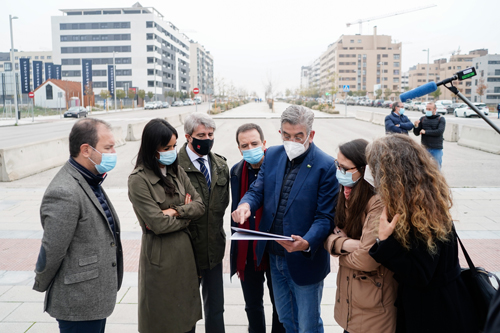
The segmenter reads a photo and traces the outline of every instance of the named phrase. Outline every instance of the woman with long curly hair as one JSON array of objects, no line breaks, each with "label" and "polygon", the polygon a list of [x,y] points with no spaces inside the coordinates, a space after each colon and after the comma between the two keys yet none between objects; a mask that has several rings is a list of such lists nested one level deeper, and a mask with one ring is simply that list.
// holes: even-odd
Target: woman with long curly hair
[{"label": "woman with long curly hair", "polygon": [[396,303],[397,311],[397,332],[477,332],[477,318],[472,299],[460,275],[457,240],[454,234],[452,218],[449,211],[452,205],[451,192],[437,165],[423,147],[406,135],[389,135],[376,140],[367,147],[367,161],[373,177],[376,189],[384,205],[384,209],[380,218],[378,240],[368,252],[374,259],[394,272],[394,277],[399,284]]},{"label": "woman with long curly hair", "polygon": [[381,333],[388,333],[395,332],[396,326],[396,309],[394,305],[397,289],[397,284],[393,277],[393,273],[378,263],[367,253],[376,241],[379,219],[383,209],[383,204],[371,185],[363,178],[366,170],[366,161],[365,150],[369,142],[361,138],[339,145],[339,151],[335,162],[337,167],[337,179],[341,187],[336,208],[334,232],[325,240],[325,247],[330,254],[339,258],[339,270],[337,276],[337,285],[334,314],[335,319],[344,330],[349,333],[360,333],[364,332]]}]

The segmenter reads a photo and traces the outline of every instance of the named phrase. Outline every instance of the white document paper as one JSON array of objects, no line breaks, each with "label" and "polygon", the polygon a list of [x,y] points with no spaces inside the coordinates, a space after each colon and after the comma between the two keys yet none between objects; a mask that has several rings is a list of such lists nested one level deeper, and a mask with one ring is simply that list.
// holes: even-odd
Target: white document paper
[{"label": "white document paper", "polygon": [[291,237],[258,231],[234,227],[230,227],[236,232],[231,235],[231,240],[284,240],[293,241],[295,240]]}]

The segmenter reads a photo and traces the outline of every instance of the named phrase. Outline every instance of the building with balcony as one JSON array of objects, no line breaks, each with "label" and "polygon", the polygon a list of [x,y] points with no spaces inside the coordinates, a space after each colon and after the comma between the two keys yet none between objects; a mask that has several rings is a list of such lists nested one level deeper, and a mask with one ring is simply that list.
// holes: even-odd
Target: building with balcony
[{"label": "building with balcony", "polygon": [[209,52],[205,50],[204,46],[196,42],[191,41],[190,46],[190,83],[191,89],[198,88],[200,96],[206,97],[214,94],[214,62],[213,57]]},{"label": "building with balcony", "polygon": [[[470,86],[471,92],[471,100],[474,102],[482,102],[491,105],[498,105],[500,102],[500,54],[489,54],[478,57],[473,60],[473,64],[476,68],[477,76],[472,78]],[[483,96],[479,94],[478,88],[481,84],[487,87],[483,92]]]}]

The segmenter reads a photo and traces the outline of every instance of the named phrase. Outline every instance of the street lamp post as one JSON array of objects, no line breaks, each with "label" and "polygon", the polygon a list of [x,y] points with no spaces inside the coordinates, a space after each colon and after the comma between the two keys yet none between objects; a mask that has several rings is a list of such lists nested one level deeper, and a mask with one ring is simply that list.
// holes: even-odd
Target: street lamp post
[{"label": "street lamp post", "polygon": [[14,47],[13,39],[13,35],[12,20],[14,19],[18,19],[18,17],[10,15],[9,16],[10,27],[11,43],[11,57],[12,69],[13,77],[14,91],[15,111],[15,124],[18,125],[19,116],[18,111],[18,110],[17,89],[15,71]]},{"label": "street lamp post", "polygon": [[114,104],[115,112],[117,111],[117,107],[116,88],[116,65],[115,56],[115,52],[113,52],[113,82],[114,100]]},{"label": "street lamp post", "polygon": [[[426,83],[430,82],[429,81],[429,48],[422,51],[427,52],[427,58],[426,75]],[[428,101],[428,94],[426,94],[426,101]]]}]

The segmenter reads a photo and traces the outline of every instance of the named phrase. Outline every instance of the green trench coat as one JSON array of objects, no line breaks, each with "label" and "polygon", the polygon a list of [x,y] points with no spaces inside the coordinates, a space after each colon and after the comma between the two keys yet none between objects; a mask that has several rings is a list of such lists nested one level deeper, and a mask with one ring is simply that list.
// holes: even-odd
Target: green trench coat
[{"label": "green trench coat", "polygon": [[[167,166],[167,178],[175,184],[176,191],[173,197],[167,196],[159,182],[159,178],[150,170],[140,166],[133,171],[128,180],[129,197],[143,232],[139,264],[139,291],[138,308],[139,332],[144,333],[160,332],[165,333],[171,332],[176,333],[189,331],[202,316],[198,277],[194,253],[189,232],[187,228],[191,219],[199,218],[204,212],[204,203],[190,182],[184,170],[180,167],[177,175]],[[164,216],[162,210],[173,208],[177,210],[180,216],[176,217]],[[192,196],[192,203],[184,205],[186,192]],[[146,229],[146,224],[151,230]]]}]

